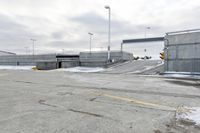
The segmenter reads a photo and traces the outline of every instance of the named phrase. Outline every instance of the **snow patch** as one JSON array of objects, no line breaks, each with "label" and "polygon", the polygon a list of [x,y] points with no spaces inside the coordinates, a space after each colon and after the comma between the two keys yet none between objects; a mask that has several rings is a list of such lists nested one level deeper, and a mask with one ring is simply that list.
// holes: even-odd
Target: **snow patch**
[{"label": "snow patch", "polygon": [[175,78],[183,78],[196,79],[200,79],[200,75],[192,75],[178,74],[179,73],[175,74],[170,74],[166,73],[165,72],[164,77]]},{"label": "snow patch", "polygon": [[63,68],[55,70],[57,71],[61,71],[74,72],[82,72],[89,73],[96,72],[100,72],[106,70],[104,68],[96,67],[92,68],[94,67],[74,67],[72,68]]},{"label": "snow patch", "polygon": [[34,66],[0,66],[0,70],[32,70],[33,67],[36,67]]},{"label": "snow patch", "polygon": [[183,110],[179,112],[178,112],[176,116],[177,120],[180,120],[191,121],[195,123],[195,125],[199,125],[200,127],[200,107],[196,107],[188,108],[190,107],[185,107],[184,110]]}]

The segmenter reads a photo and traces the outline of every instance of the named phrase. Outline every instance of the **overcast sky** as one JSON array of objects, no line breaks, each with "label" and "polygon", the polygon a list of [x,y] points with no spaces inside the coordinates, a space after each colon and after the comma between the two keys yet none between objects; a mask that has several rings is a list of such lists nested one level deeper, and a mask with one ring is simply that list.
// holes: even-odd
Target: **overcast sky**
[{"label": "overcast sky", "polygon": [[124,39],[137,38],[143,38],[145,35],[145,27],[151,27],[151,29],[147,31],[147,37],[164,36],[165,32],[188,29],[199,28],[200,19],[200,7],[199,0],[124,0],[0,0],[0,50],[3,50],[22,54],[26,52],[25,47],[28,47],[29,52],[31,52],[32,46],[30,38],[36,39],[36,53],[54,53],[63,51],[68,52],[88,50],[89,46],[89,37],[88,32],[94,33],[92,44],[93,50],[97,50],[106,49],[107,45],[107,29],[108,11],[103,7],[108,4],[111,8],[111,38],[112,42],[111,49],[119,49],[121,41]]}]

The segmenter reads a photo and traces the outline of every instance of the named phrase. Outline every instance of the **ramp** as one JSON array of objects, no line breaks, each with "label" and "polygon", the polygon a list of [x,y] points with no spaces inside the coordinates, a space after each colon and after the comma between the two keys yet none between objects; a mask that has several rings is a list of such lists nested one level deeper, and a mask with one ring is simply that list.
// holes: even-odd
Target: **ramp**
[{"label": "ramp", "polygon": [[163,61],[157,60],[139,60],[137,61],[130,61],[120,64],[117,65],[107,69],[107,70],[102,73],[106,73],[121,74],[143,74],[147,75],[152,74],[158,74],[163,72],[164,70],[164,66],[162,62]]}]

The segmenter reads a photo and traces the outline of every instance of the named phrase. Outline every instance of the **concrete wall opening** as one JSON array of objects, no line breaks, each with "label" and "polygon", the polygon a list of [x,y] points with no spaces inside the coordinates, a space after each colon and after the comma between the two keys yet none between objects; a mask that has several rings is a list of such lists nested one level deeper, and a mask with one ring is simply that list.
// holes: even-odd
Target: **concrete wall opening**
[{"label": "concrete wall opening", "polygon": [[58,62],[58,68],[62,68],[62,62],[60,62],[62,61]]},{"label": "concrete wall opening", "polygon": [[151,57],[153,59],[159,59],[159,55],[162,50],[163,52],[164,46],[164,37],[155,37],[153,38],[147,38],[133,39],[123,40],[121,46],[122,44],[121,49],[124,51],[126,51],[134,54],[132,55],[135,57]]}]

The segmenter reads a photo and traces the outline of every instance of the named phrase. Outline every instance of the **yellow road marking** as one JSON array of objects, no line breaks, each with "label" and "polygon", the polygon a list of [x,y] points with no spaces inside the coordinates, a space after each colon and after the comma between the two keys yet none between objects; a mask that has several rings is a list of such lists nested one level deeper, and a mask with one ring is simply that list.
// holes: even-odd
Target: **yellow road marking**
[{"label": "yellow road marking", "polygon": [[[123,101],[138,105],[138,106],[148,108],[152,108],[162,110],[171,111],[175,111],[178,109],[175,107],[165,105],[157,104],[144,101],[135,99],[133,98],[128,98],[119,96],[115,96],[110,94],[102,93],[95,92],[95,94],[99,95],[97,96],[102,96],[114,99]],[[183,108],[182,110],[184,110]]]},{"label": "yellow road marking", "polygon": [[172,107],[159,104],[152,103],[139,100],[131,98],[132,99],[129,98],[121,97],[108,94],[103,94],[103,96],[104,96],[115,99],[124,101],[137,104],[137,105],[146,106],[144,107],[149,107],[157,109],[165,110],[172,111],[176,111],[176,108]]},{"label": "yellow road marking", "polygon": [[0,77],[7,76],[9,74],[0,74]]}]

